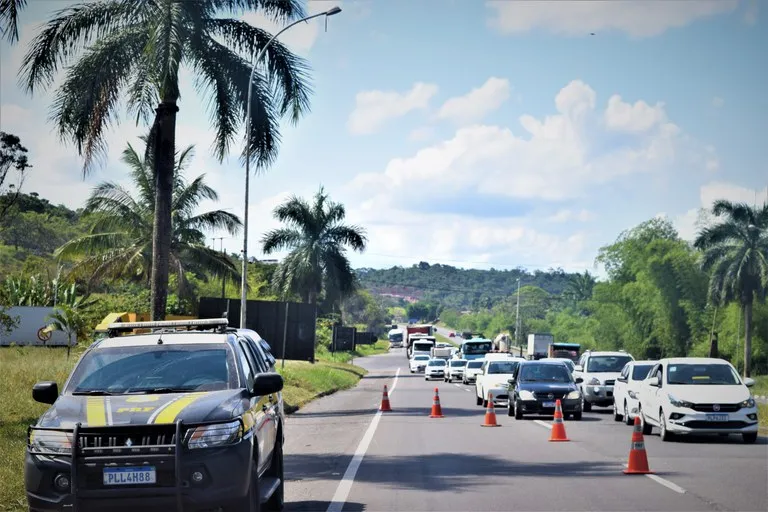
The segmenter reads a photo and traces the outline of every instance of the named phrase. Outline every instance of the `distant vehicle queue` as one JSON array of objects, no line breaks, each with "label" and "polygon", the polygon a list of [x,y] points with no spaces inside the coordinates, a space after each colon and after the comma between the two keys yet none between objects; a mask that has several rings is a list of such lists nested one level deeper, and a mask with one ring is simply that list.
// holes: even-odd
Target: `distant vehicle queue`
[{"label": "distant vehicle queue", "polygon": [[[522,420],[525,415],[554,415],[556,401],[560,401],[565,419],[581,420],[583,413],[591,411],[593,407],[612,407],[615,421],[633,425],[636,417],[640,418],[644,434],[649,436],[656,427],[663,441],[669,441],[678,435],[694,434],[741,435],[744,443],[755,443],[758,435],[757,405],[749,390],[755,383],[753,379],[740,377],[734,367],[722,358],[675,358],[637,361],[626,351],[585,351],[582,355],[578,344],[554,343],[550,335],[530,334],[526,358],[512,347],[501,350],[495,341],[477,337],[463,340],[457,348],[435,341],[433,326],[409,326],[403,334],[411,373],[424,373],[425,380],[442,379],[447,383],[458,379],[465,385],[475,384],[476,405],[488,407],[491,398],[494,406],[506,406],[508,415]],[[390,338],[395,348],[398,340]]]}]

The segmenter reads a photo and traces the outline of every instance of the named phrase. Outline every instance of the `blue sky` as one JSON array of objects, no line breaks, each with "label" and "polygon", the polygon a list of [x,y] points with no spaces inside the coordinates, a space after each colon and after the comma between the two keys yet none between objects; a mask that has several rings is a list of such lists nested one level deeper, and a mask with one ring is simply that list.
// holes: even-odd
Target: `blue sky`
[{"label": "blue sky", "polygon": [[[591,268],[598,248],[614,240],[620,231],[657,215],[668,215],[686,239],[694,236],[699,209],[721,197],[752,202],[768,198],[768,151],[761,141],[768,130],[768,71],[761,48],[767,48],[766,3],[748,0],[616,2],[493,2],[446,0],[309,1],[310,13],[340,5],[344,12],[329,19],[326,33],[322,21],[292,29],[281,39],[312,63],[314,92],[311,112],[295,128],[284,122],[282,152],[272,168],[252,181],[249,253],[258,255],[260,234],[277,226],[270,211],[290,193],[309,197],[322,183],[333,198],[346,204],[349,221],[367,228],[369,250],[352,258],[355,266],[407,265],[423,260],[469,267]],[[94,184],[104,180],[125,180],[125,170],[117,159],[127,140],[134,142],[144,128],[125,118],[110,134],[107,162],[83,181],[80,161],[70,143],[59,143],[46,119],[52,93],[29,97],[17,88],[15,72],[37,25],[69,2],[34,0],[22,17],[21,44],[13,48],[1,43],[0,128],[21,135],[35,166],[24,188],[74,208],[82,204]],[[221,195],[218,206],[242,214],[243,170],[234,156],[221,164],[210,155],[211,134],[204,105],[192,88],[192,75],[183,73],[177,144],[197,144],[197,155],[190,175],[204,173]],[[256,13],[244,18],[274,31],[275,26]],[[224,240],[227,250],[240,251],[241,237]]]}]

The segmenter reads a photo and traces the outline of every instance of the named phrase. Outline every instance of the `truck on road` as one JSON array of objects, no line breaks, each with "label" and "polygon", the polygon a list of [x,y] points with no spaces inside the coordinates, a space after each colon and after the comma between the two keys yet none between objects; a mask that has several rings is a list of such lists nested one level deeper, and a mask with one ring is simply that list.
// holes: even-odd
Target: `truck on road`
[{"label": "truck on road", "polygon": [[433,325],[410,325],[406,326],[405,333],[406,356],[410,358],[411,356],[413,340],[414,336],[431,336],[433,333]]},{"label": "truck on road", "polygon": [[435,338],[431,336],[420,335],[412,337],[412,343],[410,349],[406,352],[410,352],[409,359],[414,356],[419,354],[426,355],[431,357],[432,350],[434,349],[436,342]]},{"label": "truck on road", "polygon": [[548,333],[530,333],[528,336],[527,359],[532,360],[536,360],[546,358],[548,354],[549,347],[554,341],[553,335]]},{"label": "truck on road", "polygon": [[580,354],[580,344],[572,343],[552,342],[548,347],[547,357],[552,358],[566,358],[572,360],[574,363],[579,361]]},{"label": "truck on road", "polygon": [[433,347],[430,354],[432,358],[438,358],[447,360],[451,359],[452,353],[453,351],[451,347]]},{"label": "truck on road", "polygon": [[493,343],[491,340],[483,338],[475,338],[463,341],[456,358],[463,359],[470,361],[484,358],[486,354],[493,350]]}]

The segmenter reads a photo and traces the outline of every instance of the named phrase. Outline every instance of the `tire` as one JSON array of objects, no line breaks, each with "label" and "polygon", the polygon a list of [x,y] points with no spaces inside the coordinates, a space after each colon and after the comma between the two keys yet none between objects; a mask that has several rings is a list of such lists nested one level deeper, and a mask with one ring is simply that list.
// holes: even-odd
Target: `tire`
[{"label": "tire", "polygon": [[640,410],[640,414],[642,427],[642,431],[643,435],[650,435],[652,434],[653,426],[647,422],[642,410]]},{"label": "tire", "polygon": [[509,401],[507,408],[507,414],[509,417],[513,417],[514,415],[514,410],[512,406],[512,401]]},{"label": "tire", "polygon": [[615,400],[614,399],[613,407],[613,411],[614,421],[619,422],[623,421],[623,415],[619,413]]},{"label": "tire", "polygon": [[476,405],[481,406],[483,403],[483,399],[476,395]]},{"label": "tire", "polygon": [[634,419],[631,418],[629,414],[628,409],[627,403],[625,400],[624,405],[624,420],[626,425],[630,426],[634,425]]},{"label": "tire", "polygon": [[452,383],[453,380],[450,376],[447,380],[448,383]]},{"label": "tire", "polygon": [[757,440],[758,435],[755,431],[751,433],[743,433],[742,436],[743,442],[746,444],[752,444],[756,442]]},{"label": "tire", "polygon": [[592,404],[590,403],[585,399],[584,398],[582,406],[583,412],[590,412],[592,409]]},{"label": "tire", "polygon": [[514,416],[516,420],[522,420],[523,418],[522,410],[521,409],[518,405],[519,404],[515,403]]},{"label": "tire", "polygon": [[483,399],[482,402],[482,406],[485,408],[487,408],[489,404],[488,400],[487,399]]},{"label": "tire", "polygon": [[666,419],[664,414],[661,409],[659,413],[660,435],[662,442],[669,442],[673,440],[674,434],[668,431],[666,424]]},{"label": "tire", "polygon": [[573,420],[577,421],[581,421],[582,419],[582,413],[580,410],[579,412],[573,413]]},{"label": "tire", "polygon": [[272,460],[267,474],[271,477],[280,479],[280,484],[266,503],[264,509],[271,512],[278,512],[283,510],[284,506],[284,465],[282,432],[278,430],[278,439],[275,444]]},{"label": "tire", "polygon": [[224,507],[224,512],[260,512],[261,510],[259,486],[259,482],[257,474],[257,461],[254,460],[252,465],[250,483],[247,495],[243,498],[239,499],[228,506]]}]

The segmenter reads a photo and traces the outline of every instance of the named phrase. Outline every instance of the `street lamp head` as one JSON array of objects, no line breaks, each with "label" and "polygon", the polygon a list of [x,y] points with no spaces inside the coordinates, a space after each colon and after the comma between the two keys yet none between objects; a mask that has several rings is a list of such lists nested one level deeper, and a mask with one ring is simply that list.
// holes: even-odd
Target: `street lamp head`
[{"label": "street lamp head", "polygon": [[340,7],[336,6],[335,6],[324,13],[326,16],[330,16],[335,15],[341,12],[342,10]]}]

